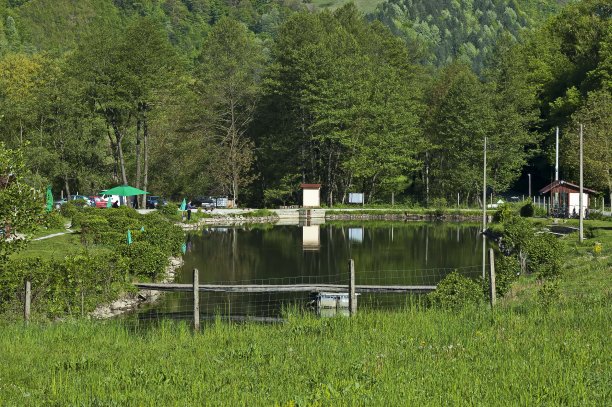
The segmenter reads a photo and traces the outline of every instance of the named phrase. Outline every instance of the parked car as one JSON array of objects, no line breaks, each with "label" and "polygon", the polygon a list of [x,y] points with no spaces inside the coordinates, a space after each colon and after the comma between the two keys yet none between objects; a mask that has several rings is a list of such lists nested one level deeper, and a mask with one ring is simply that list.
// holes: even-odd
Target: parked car
[{"label": "parked car", "polygon": [[200,207],[206,210],[211,210],[215,208],[216,206],[216,200],[210,197],[196,197],[191,200],[192,205],[196,207]]},{"label": "parked car", "polygon": [[106,208],[107,206],[107,199],[105,199],[101,196],[91,196],[90,199],[94,202],[94,206],[98,208]]},{"label": "parked car", "polygon": [[88,197],[83,195],[71,195],[70,198],[71,201],[83,200],[86,204],[90,206],[94,206],[95,204],[95,202]]},{"label": "parked car", "polygon": [[167,205],[167,200],[159,196],[147,196],[146,203],[146,208],[149,209],[155,209],[162,205],[162,206]]}]

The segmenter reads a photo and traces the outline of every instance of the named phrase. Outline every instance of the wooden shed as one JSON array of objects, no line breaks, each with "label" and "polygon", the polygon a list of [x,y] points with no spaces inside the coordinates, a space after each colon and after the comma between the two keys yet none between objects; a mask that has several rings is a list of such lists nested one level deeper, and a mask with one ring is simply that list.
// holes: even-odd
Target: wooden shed
[{"label": "wooden shed", "polygon": [[321,184],[301,184],[300,186],[303,190],[303,195],[302,206],[305,208],[316,208],[320,207],[320,194]]},{"label": "wooden shed", "polygon": [[[539,190],[540,195],[549,195],[551,204],[549,212],[552,216],[559,217],[575,217],[579,215],[580,186],[563,180],[557,180]],[[583,187],[583,210],[588,212],[589,202],[589,195],[597,195],[598,191]]]}]

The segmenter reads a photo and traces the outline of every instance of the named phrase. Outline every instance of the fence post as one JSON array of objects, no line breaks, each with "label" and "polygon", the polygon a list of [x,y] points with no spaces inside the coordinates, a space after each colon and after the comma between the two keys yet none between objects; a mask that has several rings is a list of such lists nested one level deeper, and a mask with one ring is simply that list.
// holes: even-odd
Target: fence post
[{"label": "fence post", "polygon": [[193,319],[194,319],[193,323],[194,331],[197,332],[200,330],[200,324],[199,301],[199,272],[197,268],[193,268]]},{"label": "fence post", "polygon": [[29,323],[30,318],[31,300],[31,282],[28,280],[26,280],[25,285],[25,292],[24,313],[24,319],[27,325],[28,322]]},{"label": "fence post", "polygon": [[349,258],[349,275],[350,273],[349,280],[349,312],[351,316],[355,315],[357,310],[357,304],[355,290],[355,279],[354,260]]},{"label": "fence post", "polygon": [[491,249],[489,249],[490,271],[489,278],[490,276],[490,302],[492,309],[495,305],[496,301],[496,291],[495,274],[494,255],[494,251],[491,247]]}]

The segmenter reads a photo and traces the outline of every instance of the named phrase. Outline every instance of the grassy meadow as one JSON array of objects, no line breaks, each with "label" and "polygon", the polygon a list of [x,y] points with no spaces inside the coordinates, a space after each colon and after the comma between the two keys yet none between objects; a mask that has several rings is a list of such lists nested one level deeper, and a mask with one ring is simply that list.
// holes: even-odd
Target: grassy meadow
[{"label": "grassy meadow", "polygon": [[[219,321],[205,325],[202,333],[194,334],[186,322],[161,322],[156,325],[139,326],[129,320],[92,321],[70,320],[40,324],[0,323],[0,406],[70,405],[408,405],[542,405],[599,406],[612,404],[612,350],[610,344],[612,320],[612,222],[588,221],[586,242],[578,244],[576,233],[563,238],[564,268],[561,278],[543,283],[530,276],[520,278],[493,312],[485,304],[457,312],[440,309],[426,309],[417,304],[392,312],[361,311],[355,318],[318,318],[289,310],[284,323],[266,325],[253,323],[235,324]],[[602,243],[602,252],[595,251],[595,243]]]}]

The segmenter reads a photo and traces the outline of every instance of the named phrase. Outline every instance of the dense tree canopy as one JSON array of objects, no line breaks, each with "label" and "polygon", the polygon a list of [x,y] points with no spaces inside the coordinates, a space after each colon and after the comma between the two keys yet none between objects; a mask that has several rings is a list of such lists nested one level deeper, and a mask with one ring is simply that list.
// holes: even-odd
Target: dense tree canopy
[{"label": "dense tree canopy", "polygon": [[488,140],[489,192],[502,193],[518,187],[526,172],[533,172],[535,187],[549,181],[553,128],[560,126],[563,137],[562,176],[576,180],[575,136],[578,123],[585,126],[588,185],[609,193],[610,95],[612,84],[611,7],[605,0],[589,0],[568,4],[555,0],[488,0],[458,1],[387,0],[367,19],[352,3],[332,12],[319,12],[297,0],[241,1],[184,0],[140,1],[0,0],[0,141],[10,148],[21,148],[30,176],[42,185],[50,182],[57,193],[95,193],[115,183],[130,183],[169,197],[227,194],[249,205],[296,203],[299,182],[322,182],[325,203],[343,202],[349,192],[365,192],[369,201],[388,200],[392,192],[400,199],[429,203],[441,198],[454,201],[457,193],[468,203],[479,202],[482,190],[482,152],[485,135]]}]

